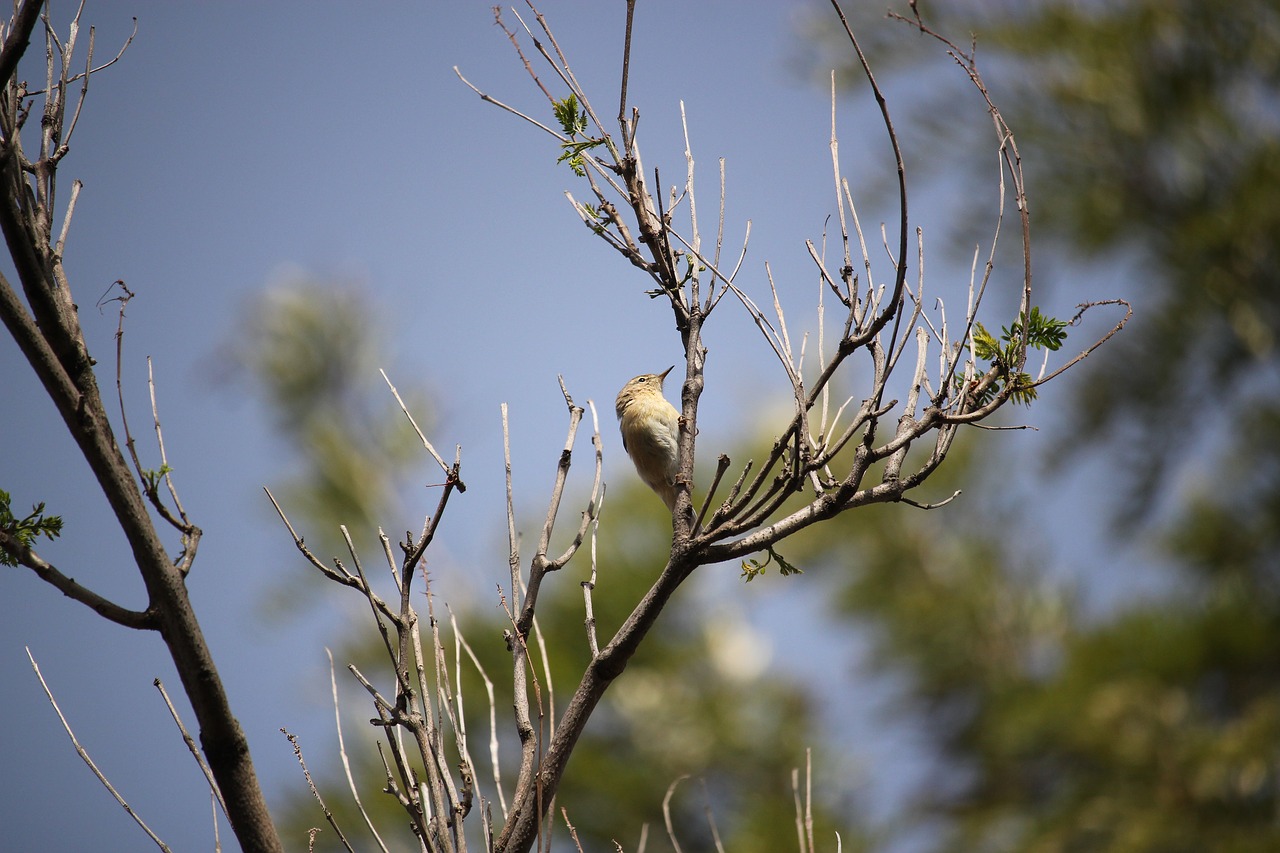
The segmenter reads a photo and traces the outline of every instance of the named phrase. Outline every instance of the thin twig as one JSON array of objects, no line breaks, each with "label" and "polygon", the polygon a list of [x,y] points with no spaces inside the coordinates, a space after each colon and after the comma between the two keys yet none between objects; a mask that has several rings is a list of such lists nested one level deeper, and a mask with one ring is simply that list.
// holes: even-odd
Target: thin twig
[{"label": "thin twig", "polygon": [[803,822],[803,804],[801,798],[799,780],[799,768],[793,768],[791,772],[791,786],[793,794],[794,814],[794,821],[796,830],[799,853],[815,853],[808,844]]},{"label": "thin twig", "polygon": [[627,103],[633,24],[635,8],[635,0],[626,0],[627,7],[619,101],[618,122],[624,123]]},{"label": "thin twig", "polygon": [[282,727],[279,731],[286,736],[292,746],[309,788],[313,796],[319,804],[327,821],[334,830],[342,844],[351,853],[355,852],[340,829],[332,812],[326,805],[313,780],[306,765],[297,737]]},{"label": "thin twig", "polygon": [[[561,811],[562,817],[569,832],[570,836],[575,848],[579,853],[583,853],[583,849],[575,828],[569,820],[567,809],[562,807]],[[629,3],[633,3],[635,0],[628,0]]]},{"label": "thin twig", "polygon": [[268,488],[264,486],[264,491],[293,539],[295,546],[308,562],[328,579],[352,588],[368,596],[379,612],[394,623],[399,624],[399,615],[358,576],[353,574],[338,560],[334,560],[334,568],[330,568],[313,553],[293,527],[280,505]]},{"label": "thin twig", "polygon": [[388,848],[379,834],[360,798],[358,788],[354,780],[345,746],[341,717],[333,655],[327,646],[325,649],[329,664],[331,687],[331,693],[335,716],[335,728],[338,740],[338,751],[354,802],[381,850],[388,853]]},{"label": "thin twig", "polygon": [[96,765],[78,740],[43,677],[29,647],[24,647],[32,667],[45,693],[61,722],[71,741],[76,752],[107,790],[153,842],[163,851],[170,853],[170,849],[147,825],[118,792]]},{"label": "thin twig", "polygon": [[953,494],[941,501],[933,503],[921,503],[909,498],[904,497],[899,500],[901,502],[914,507],[925,510],[930,510],[942,507],[950,503],[962,494],[962,490],[956,490]]},{"label": "thin twig", "polygon": [[62,227],[53,251],[60,259],[63,255],[72,218],[80,192],[83,187],[83,182],[77,179],[73,181],[71,195],[64,216]]},{"label": "thin twig", "polygon": [[[88,68],[83,72],[68,77],[64,82],[70,84],[78,81],[85,77],[102,71],[114,65],[120,61],[136,36],[138,29],[138,18],[133,17],[133,29],[115,56],[110,60],[96,67]],[[33,97],[45,94],[47,90],[33,90],[26,93],[29,97]],[[44,0],[30,4],[38,7],[43,5]],[[1,75],[0,80],[5,78]]]},{"label": "thin twig", "polygon": [[454,65],[453,69],[457,77],[484,101],[490,103],[535,126],[554,137],[560,142],[570,141],[557,131],[514,108],[496,99],[479,89],[463,76],[458,67]]},{"label": "thin twig", "polygon": [[675,853],[682,853],[682,849],[676,837],[670,807],[670,803],[679,784],[684,780],[689,778],[687,774],[678,777],[669,785],[663,799],[662,807],[665,825],[668,836]]},{"label": "thin twig", "polygon": [[1125,315],[1104,335],[1096,340],[1092,344],[1069,361],[1049,374],[1033,383],[1030,387],[1036,387],[1051,380],[1087,357],[1094,351],[1105,343],[1113,336],[1123,329],[1131,317],[1133,312],[1132,306],[1128,301],[1121,299],[1109,299],[1090,302],[1079,305],[1078,310],[1068,325],[1075,326],[1079,324],[1083,317],[1091,308],[1107,305],[1119,305],[1125,307]]},{"label": "thin twig", "polygon": [[507,36],[517,54],[521,60],[527,72],[542,92],[549,102],[554,103],[554,99],[538,77],[531,64],[521,48],[515,33],[508,28],[502,18],[501,7],[495,6],[493,10],[495,24],[500,27]]},{"label": "thin twig", "polygon": [[172,480],[172,470],[168,462],[158,410],[155,382],[153,372],[152,359],[148,356],[146,360],[148,371],[148,386],[158,450],[161,461],[161,470],[169,492],[172,498],[179,517],[189,527],[187,515]]},{"label": "thin twig", "polygon": [[815,850],[814,840],[812,802],[812,748],[806,748],[805,781],[805,816],[804,821],[807,841],[809,850]]},{"label": "thin twig", "polygon": [[725,849],[718,831],[717,823],[715,819],[707,784],[705,778],[700,780],[703,792],[704,804],[704,811],[717,853],[725,853]]},{"label": "thin twig", "polygon": [[207,780],[211,793],[224,816],[228,815],[225,801],[210,768],[195,741],[184,725],[161,680],[157,678],[152,682],[160,693],[173,719],[179,730],[184,742]]},{"label": "thin twig", "polygon": [[588,580],[582,582],[582,586],[584,598],[584,624],[586,628],[588,644],[592,659],[598,657],[599,651],[597,633],[597,625],[593,609],[593,603],[592,594],[595,589],[597,581],[597,550],[599,519],[599,513],[602,508],[606,489],[602,486],[597,507],[597,513],[592,525],[590,540],[590,572]]},{"label": "thin twig", "polygon": [[457,623],[456,615],[449,609],[450,618],[455,637],[469,657],[485,686],[489,716],[489,747],[492,773],[501,813],[505,821],[508,815],[508,809],[502,784],[499,757],[499,741],[497,736],[496,705],[494,685],[484,668],[481,662],[465,639]]},{"label": "thin twig", "polygon": [[[405,415],[408,419],[419,438],[425,448],[441,468],[444,473],[449,474],[451,469],[445,462],[426,437],[409,411],[406,405],[384,370],[380,369],[379,371]],[[466,486],[458,479],[455,484],[459,492],[466,492]]]}]

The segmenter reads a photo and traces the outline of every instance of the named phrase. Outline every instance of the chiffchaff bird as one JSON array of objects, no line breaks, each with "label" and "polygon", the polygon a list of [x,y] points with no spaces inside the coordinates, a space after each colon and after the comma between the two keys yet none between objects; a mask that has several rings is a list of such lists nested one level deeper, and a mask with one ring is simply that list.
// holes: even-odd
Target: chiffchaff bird
[{"label": "chiffchaff bird", "polygon": [[659,495],[670,511],[674,511],[677,491],[675,481],[678,469],[679,413],[663,396],[663,381],[674,366],[659,374],[643,374],[628,381],[617,396],[616,407],[624,448],[632,460],[641,479]]}]

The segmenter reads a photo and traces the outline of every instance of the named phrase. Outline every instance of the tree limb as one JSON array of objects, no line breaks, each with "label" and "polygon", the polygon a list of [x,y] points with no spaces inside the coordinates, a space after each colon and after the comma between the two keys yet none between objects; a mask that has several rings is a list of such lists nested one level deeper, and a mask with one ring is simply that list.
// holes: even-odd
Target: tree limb
[{"label": "tree limb", "polygon": [[158,627],[153,614],[147,611],[130,610],[86,588],[44,560],[30,547],[5,531],[0,530],[0,548],[66,596],[89,607],[103,617],[125,627],[142,630],[153,630]]}]

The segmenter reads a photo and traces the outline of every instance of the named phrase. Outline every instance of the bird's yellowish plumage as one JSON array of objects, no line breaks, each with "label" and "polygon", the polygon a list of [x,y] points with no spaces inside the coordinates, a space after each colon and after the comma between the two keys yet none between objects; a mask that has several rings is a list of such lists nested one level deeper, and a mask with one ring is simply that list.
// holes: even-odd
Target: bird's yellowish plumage
[{"label": "bird's yellowish plumage", "polygon": [[628,381],[617,396],[616,407],[624,448],[632,460],[641,479],[658,494],[670,511],[674,510],[676,495],[675,477],[678,471],[679,413],[665,398],[662,391],[664,378],[674,368],[669,368],[659,374],[643,374]]}]

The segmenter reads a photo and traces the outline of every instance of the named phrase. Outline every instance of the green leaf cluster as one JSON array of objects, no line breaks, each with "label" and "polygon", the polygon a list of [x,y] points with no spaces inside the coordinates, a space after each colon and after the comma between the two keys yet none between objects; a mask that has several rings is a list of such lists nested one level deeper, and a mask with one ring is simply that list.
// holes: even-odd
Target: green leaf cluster
[{"label": "green leaf cluster", "polygon": [[142,475],[146,492],[149,495],[154,495],[158,490],[160,482],[167,474],[172,473],[173,469],[169,465],[165,464],[158,469],[146,469],[142,471]]},{"label": "green leaf cluster", "polygon": [[588,203],[583,203],[582,207],[590,220],[588,225],[594,233],[599,234],[603,233],[609,226],[612,220],[608,212]]},{"label": "green leaf cluster", "polygon": [[999,340],[982,325],[976,322],[972,335],[974,356],[996,367],[1001,382],[989,387],[978,404],[986,403],[1004,387],[1011,386],[1012,390],[1010,397],[1014,402],[1028,406],[1037,397],[1033,376],[1017,368],[1025,361],[1025,352],[1029,349],[1058,351],[1066,337],[1067,322],[1043,314],[1038,307],[1032,307],[1029,316],[1025,311],[1011,327],[1002,326]]},{"label": "green leaf cluster", "polygon": [[785,559],[771,546],[765,548],[765,556],[764,560],[748,559],[743,561],[741,565],[742,572],[741,577],[748,583],[765,573],[768,566],[772,563],[776,563],[782,576],[803,574],[803,571]]},{"label": "green leaf cluster", "polygon": [[587,114],[580,107],[575,95],[571,93],[563,100],[553,102],[553,110],[556,118],[563,132],[571,137],[584,132],[587,126]]},{"label": "green leaf cluster", "polygon": [[[11,536],[24,546],[29,546],[41,536],[54,540],[61,534],[63,519],[59,516],[45,516],[45,503],[36,504],[31,513],[22,518],[16,517],[11,510],[11,495],[0,489],[0,530]],[[13,556],[0,549],[0,565],[17,566],[18,562]]]},{"label": "green leaf cluster", "polygon": [[603,144],[604,140],[599,138],[574,139],[586,131],[588,124],[587,114],[580,106],[575,95],[571,93],[561,101],[553,101],[553,111],[563,133],[571,139],[561,143],[562,153],[556,163],[567,162],[576,176],[585,177],[586,173],[584,154],[589,151]]}]

